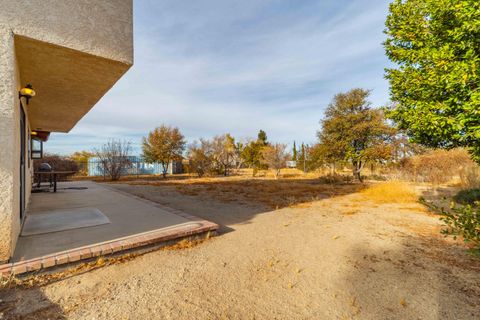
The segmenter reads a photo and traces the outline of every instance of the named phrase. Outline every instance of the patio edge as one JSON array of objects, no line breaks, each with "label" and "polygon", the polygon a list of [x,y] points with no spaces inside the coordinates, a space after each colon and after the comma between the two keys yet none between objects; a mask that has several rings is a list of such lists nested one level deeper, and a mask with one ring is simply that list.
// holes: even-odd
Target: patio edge
[{"label": "patio edge", "polygon": [[33,272],[77,262],[97,257],[120,253],[126,251],[144,248],[148,246],[156,245],[176,240],[179,240],[195,236],[198,237],[203,235],[208,238],[215,233],[219,226],[214,223],[186,213],[180,210],[174,209],[117,189],[113,187],[101,184],[103,187],[147,203],[168,212],[183,217],[194,224],[175,228],[167,229],[163,228],[135,234],[102,242],[50,254],[22,261],[0,265],[0,278],[5,278]]}]

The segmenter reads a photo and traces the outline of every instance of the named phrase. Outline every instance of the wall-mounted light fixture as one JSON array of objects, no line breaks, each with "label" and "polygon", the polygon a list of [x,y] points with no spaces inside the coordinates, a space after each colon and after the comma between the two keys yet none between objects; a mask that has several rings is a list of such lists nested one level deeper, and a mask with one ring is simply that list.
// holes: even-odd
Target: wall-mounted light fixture
[{"label": "wall-mounted light fixture", "polygon": [[19,91],[19,98],[23,97],[27,98],[26,99],[27,106],[29,104],[29,100],[36,95],[35,91],[33,89],[31,84],[27,84],[26,86]]}]

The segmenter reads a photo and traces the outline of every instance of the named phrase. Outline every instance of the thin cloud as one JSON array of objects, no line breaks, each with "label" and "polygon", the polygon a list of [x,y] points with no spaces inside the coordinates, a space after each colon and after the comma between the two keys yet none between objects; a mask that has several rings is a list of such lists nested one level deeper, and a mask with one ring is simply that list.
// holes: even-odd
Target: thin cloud
[{"label": "thin cloud", "polygon": [[271,140],[288,143],[298,141],[313,142],[324,110],[335,93],[357,87],[372,89],[372,100],[375,105],[383,105],[388,102],[388,88],[382,72],[388,64],[382,47],[384,22],[388,4],[385,0],[337,1],[235,1],[231,0],[189,1],[135,1],[134,19],[135,23],[135,65],[117,84],[69,134],[54,134],[45,147],[47,151],[67,154],[77,150],[90,150],[110,138],[121,138],[133,141],[138,151],[141,139],[149,130],[163,123],[179,127],[189,140],[229,132],[238,137],[255,136],[259,129],[265,130]]}]

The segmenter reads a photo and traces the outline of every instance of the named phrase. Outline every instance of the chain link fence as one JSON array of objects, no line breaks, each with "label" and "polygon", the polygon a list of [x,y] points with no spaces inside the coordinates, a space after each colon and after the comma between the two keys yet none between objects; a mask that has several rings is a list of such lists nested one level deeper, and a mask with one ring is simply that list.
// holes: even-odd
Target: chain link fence
[{"label": "chain link fence", "polygon": [[[122,175],[158,175],[163,174],[163,165],[159,163],[148,163],[139,157],[129,157],[128,165],[122,171]],[[104,167],[104,163],[98,158],[91,158],[87,161],[83,162],[76,162],[78,167],[78,176],[95,177],[104,176],[108,175]],[[183,173],[183,166],[181,161],[176,162],[172,162],[168,165],[167,174],[178,174]]]}]

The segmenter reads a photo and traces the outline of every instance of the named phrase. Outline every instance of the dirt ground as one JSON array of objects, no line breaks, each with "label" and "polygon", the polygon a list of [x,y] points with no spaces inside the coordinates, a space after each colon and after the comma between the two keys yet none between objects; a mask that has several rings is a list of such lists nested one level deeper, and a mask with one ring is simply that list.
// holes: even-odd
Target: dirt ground
[{"label": "dirt ground", "polygon": [[187,249],[155,251],[125,262],[108,266],[44,285],[0,291],[0,311],[5,319],[480,319],[480,259],[469,256],[462,244],[439,235],[441,225],[437,217],[415,203],[378,203],[365,196],[361,186],[326,186],[310,179],[277,181],[225,179],[211,181],[153,182],[129,182],[135,184],[114,184],[118,188],[221,224],[220,235]]}]

